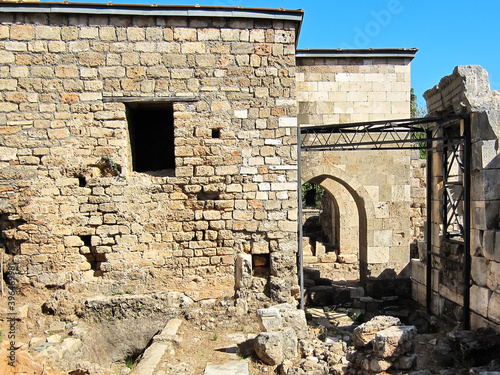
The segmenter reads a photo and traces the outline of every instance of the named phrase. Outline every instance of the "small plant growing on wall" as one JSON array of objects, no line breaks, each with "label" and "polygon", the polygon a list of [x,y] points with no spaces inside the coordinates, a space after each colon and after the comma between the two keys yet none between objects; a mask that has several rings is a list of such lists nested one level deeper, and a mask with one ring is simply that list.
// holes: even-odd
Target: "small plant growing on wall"
[{"label": "small plant growing on wall", "polygon": [[103,177],[121,176],[121,172],[122,170],[121,165],[117,163],[110,157],[102,157],[96,165],[100,170],[102,174]]}]

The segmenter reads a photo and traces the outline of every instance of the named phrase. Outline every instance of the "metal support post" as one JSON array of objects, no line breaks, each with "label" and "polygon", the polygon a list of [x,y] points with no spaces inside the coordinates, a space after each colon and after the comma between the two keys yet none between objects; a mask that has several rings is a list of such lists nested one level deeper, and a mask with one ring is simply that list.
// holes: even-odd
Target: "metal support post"
[{"label": "metal support post", "polygon": [[463,328],[466,330],[470,329],[470,293],[471,271],[471,198],[471,132],[470,128],[471,122],[470,117],[468,117],[462,121],[464,132],[464,173],[463,177],[464,195],[463,239],[464,243],[464,285],[463,308]]},{"label": "metal support post", "polygon": [[432,253],[432,241],[433,237],[432,228],[432,177],[432,160],[433,156],[432,141],[432,130],[426,130],[427,148],[426,154],[427,158],[426,171],[426,208],[427,212],[426,233],[426,251],[427,255],[426,260],[426,306],[428,311],[432,312],[431,304],[432,304]]},{"label": "metal support post", "polygon": [[303,214],[302,209],[302,187],[301,172],[302,168],[301,155],[301,134],[300,125],[298,125],[297,132],[297,188],[298,210],[297,224],[298,226],[298,262],[299,268],[298,273],[300,289],[300,307],[303,311],[305,309],[304,292],[304,283],[303,260],[303,235],[302,218]]}]

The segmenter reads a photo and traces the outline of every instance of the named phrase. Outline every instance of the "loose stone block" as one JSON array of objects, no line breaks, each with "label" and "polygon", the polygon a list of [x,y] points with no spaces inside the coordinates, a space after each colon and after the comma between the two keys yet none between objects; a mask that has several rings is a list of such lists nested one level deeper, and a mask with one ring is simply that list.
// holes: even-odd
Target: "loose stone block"
[{"label": "loose stone block", "polygon": [[400,326],[400,321],[398,318],[390,316],[378,316],[365,323],[355,328],[354,332],[353,341],[356,346],[364,346],[370,343],[374,339],[377,332],[382,331],[390,327]]},{"label": "loose stone block", "polygon": [[263,332],[257,336],[254,342],[254,348],[257,355],[262,361],[271,366],[281,364],[283,360],[282,332]]},{"label": "loose stone block", "polygon": [[373,342],[374,353],[379,357],[384,358],[405,354],[411,351],[413,347],[413,341],[417,333],[415,326],[392,326],[376,333]]}]

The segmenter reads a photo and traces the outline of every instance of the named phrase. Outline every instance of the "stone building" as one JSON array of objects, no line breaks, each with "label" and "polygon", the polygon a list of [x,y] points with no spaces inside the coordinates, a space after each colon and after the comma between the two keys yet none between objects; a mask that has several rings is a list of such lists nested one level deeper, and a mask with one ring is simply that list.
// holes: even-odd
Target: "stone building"
[{"label": "stone building", "polygon": [[[108,293],[179,290],[195,300],[238,296],[290,303],[299,297],[297,274],[298,225],[297,126],[408,118],[410,109],[410,63],[417,50],[296,50],[303,11],[214,7],[148,6],[37,3],[33,4],[3,4],[0,8],[0,158],[1,225],[6,256],[16,264],[19,283],[36,287],[63,288],[76,293]],[[335,218],[339,223],[338,254],[310,254],[309,261],[330,279],[406,276],[412,232],[410,217],[422,217],[411,212],[412,154],[408,151],[351,154],[328,152],[303,156],[304,170],[301,182],[312,181],[326,188],[336,204]]]},{"label": "stone building", "polygon": [[127,291],[182,290],[194,299],[234,296],[236,255],[245,253],[260,272],[239,286],[267,292],[276,301],[289,301],[297,291],[296,263],[297,217],[295,47],[303,11],[231,9],[204,7],[37,4],[3,4],[0,10],[1,169],[2,225],[7,254],[13,257],[20,283],[85,292],[113,293]]},{"label": "stone building", "polygon": [[[329,254],[313,254],[305,259],[305,263],[317,263],[312,267],[319,269],[324,277],[332,277],[339,280],[355,280],[379,277],[383,272],[388,277],[408,275],[406,268],[410,260],[409,245],[412,240],[410,232],[412,172],[411,164],[412,154],[409,150],[373,151],[363,151],[350,152],[338,151],[307,152],[302,155],[303,166],[302,182],[312,181],[323,187],[334,202],[333,221],[337,223],[336,257]],[[410,118],[410,93],[411,87],[410,64],[417,51],[413,49],[389,49],[385,50],[297,50],[297,81],[298,121],[301,126],[356,123],[380,120],[405,119]]]}]

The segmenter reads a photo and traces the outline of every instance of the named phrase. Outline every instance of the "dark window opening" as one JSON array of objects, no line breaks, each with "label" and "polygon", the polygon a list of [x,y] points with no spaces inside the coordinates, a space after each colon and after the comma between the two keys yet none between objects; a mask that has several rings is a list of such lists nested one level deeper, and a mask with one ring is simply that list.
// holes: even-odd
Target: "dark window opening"
[{"label": "dark window opening", "polygon": [[131,146],[133,170],[139,172],[156,171],[175,168],[174,135],[174,124],[172,103],[129,103],[127,106],[127,117]]},{"label": "dark window opening", "polygon": [[84,244],[84,246],[86,246],[90,248],[92,246],[91,243],[91,236],[89,235],[83,235],[79,237],[81,238],[81,239]]},{"label": "dark window opening", "polygon": [[270,274],[270,261],[269,254],[252,254],[252,258],[253,276],[256,277],[267,278]]},{"label": "dark window opening", "polygon": [[4,248],[5,254],[17,255],[20,254],[20,248],[22,243],[27,240],[23,238],[17,240],[15,234],[18,229],[18,227],[26,223],[26,221],[22,219],[12,219],[8,213],[0,214],[0,248]]},{"label": "dark window opening", "polygon": [[96,277],[103,276],[104,272],[105,271],[101,270],[101,265],[103,262],[107,262],[106,254],[102,253],[99,253],[95,252],[95,248],[91,248],[91,252],[89,253],[83,254],[87,259],[87,260],[90,264],[91,268],[94,272],[94,277]]},{"label": "dark window opening", "polygon": [[199,192],[197,195],[197,199],[200,201],[215,200],[219,200],[219,193],[217,192]]},{"label": "dark window opening", "polygon": [[85,245],[81,248],[80,253],[86,257],[87,261],[90,265],[91,268],[94,272],[94,277],[103,276],[104,272],[101,268],[101,264],[108,261],[105,253],[101,253],[97,252],[96,246],[92,246],[92,236],[88,235],[79,236],[84,244]]},{"label": "dark window opening", "polygon": [[80,187],[86,187],[87,185],[86,178],[83,176],[78,176],[79,186]]},{"label": "dark window opening", "polygon": [[212,129],[212,138],[220,138],[220,129]]}]

